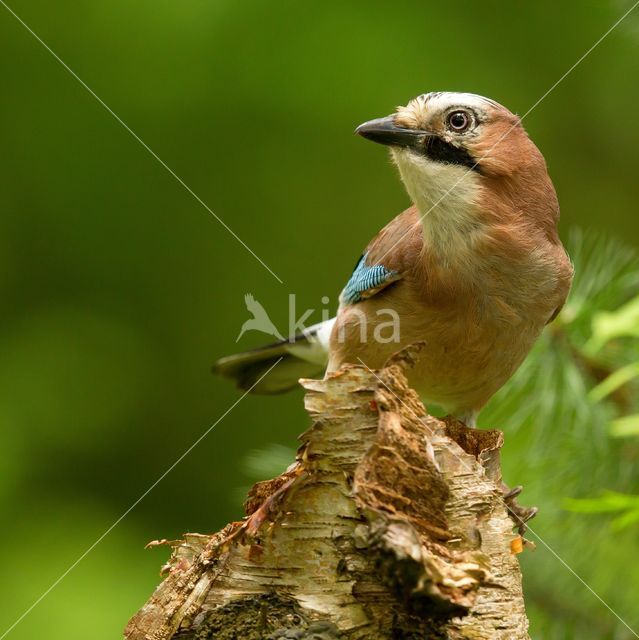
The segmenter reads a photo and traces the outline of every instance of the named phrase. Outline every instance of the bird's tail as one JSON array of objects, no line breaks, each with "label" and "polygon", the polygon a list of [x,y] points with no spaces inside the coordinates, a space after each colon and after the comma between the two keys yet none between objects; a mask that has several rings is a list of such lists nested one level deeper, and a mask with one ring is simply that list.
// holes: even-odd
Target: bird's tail
[{"label": "bird's tail", "polygon": [[[331,319],[311,327],[291,340],[284,340],[249,351],[221,358],[213,365],[213,372],[234,380],[239,388],[262,394],[275,394],[285,392],[297,387],[299,379],[305,377],[315,377],[324,373],[328,360],[328,345],[331,331],[335,320]],[[272,366],[273,368],[268,374],[264,375]]]}]

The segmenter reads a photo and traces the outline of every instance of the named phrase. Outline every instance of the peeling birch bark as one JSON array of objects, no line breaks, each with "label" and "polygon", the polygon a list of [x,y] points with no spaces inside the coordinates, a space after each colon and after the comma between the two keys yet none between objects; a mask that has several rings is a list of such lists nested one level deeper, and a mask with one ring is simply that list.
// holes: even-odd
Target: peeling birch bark
[{"label": "peeling birch bark", "polygon": [[350,365],[325,380],[303,380],[306,407],[314,423],[302,436],[296,462],[280,477],[254,485],[246,502],[247,517],[210,536],[187,534],[184,540],[169,542],[174,552],[164,569],[165,579],[125,629],[126,640],[261,640],[283,638],[311,640],[420,640],[425,639],[528,640],[519,566],[515,553],[521,545],[502,498],[499,450],[503,442],[502,432],[469,429],[452,419],[439,420],[428,415],[415,392],[407,386],[403,370],[410,365],[415,347],[403,351],[378,373]]}]

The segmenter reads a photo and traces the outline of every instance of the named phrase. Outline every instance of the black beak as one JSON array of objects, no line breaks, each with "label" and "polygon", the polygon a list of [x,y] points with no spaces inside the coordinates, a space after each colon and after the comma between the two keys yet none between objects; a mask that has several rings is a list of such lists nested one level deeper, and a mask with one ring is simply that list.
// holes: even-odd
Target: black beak
[{"label": "black beak", "polygon": [[423,130],[418,130],[406,128],[396,125],[394,116],[389,116],[362,123],[355,131],[355,133],[365,138],[384,145],[423,149],[426,142],[433,134]]}]

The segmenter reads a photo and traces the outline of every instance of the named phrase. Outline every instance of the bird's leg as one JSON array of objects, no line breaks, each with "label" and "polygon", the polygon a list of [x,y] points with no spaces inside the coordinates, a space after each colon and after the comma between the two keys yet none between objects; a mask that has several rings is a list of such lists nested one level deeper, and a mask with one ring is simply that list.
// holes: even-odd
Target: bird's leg
[{"label": "bird's leg", "polygon": [[508,510],[509,515],[517,528],[519,534],[523,537],[527,529],[527,522],[531,520],[538,512],[538,507],[523,507],[517,502],[517,498],[524,488],[520,485],[510,489],[506,484],[502,482],[502,489],[504,501]]},{"label": "bird's leg", "polygon": [[460,414],[453,414],[455,418],[465,426],[473,429],[477,427],[477,418],[479,412],[475,410],[471,410]]}]

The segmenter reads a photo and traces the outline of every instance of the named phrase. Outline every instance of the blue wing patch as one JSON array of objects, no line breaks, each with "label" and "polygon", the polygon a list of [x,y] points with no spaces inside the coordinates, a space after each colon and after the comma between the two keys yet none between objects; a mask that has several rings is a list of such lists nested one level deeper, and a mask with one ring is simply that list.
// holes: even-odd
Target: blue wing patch
[{"label": "blue wing patch", "polygon": [[397,272],[392,271],[381,265],[368,266],[366,263],[367,254],[365,253],[361,257],[357,263],[348,282],[342,292],[341,297],[343,303],[352,304],[356,303],[363,299],[372,295],[380,288],[397,279]]}]

